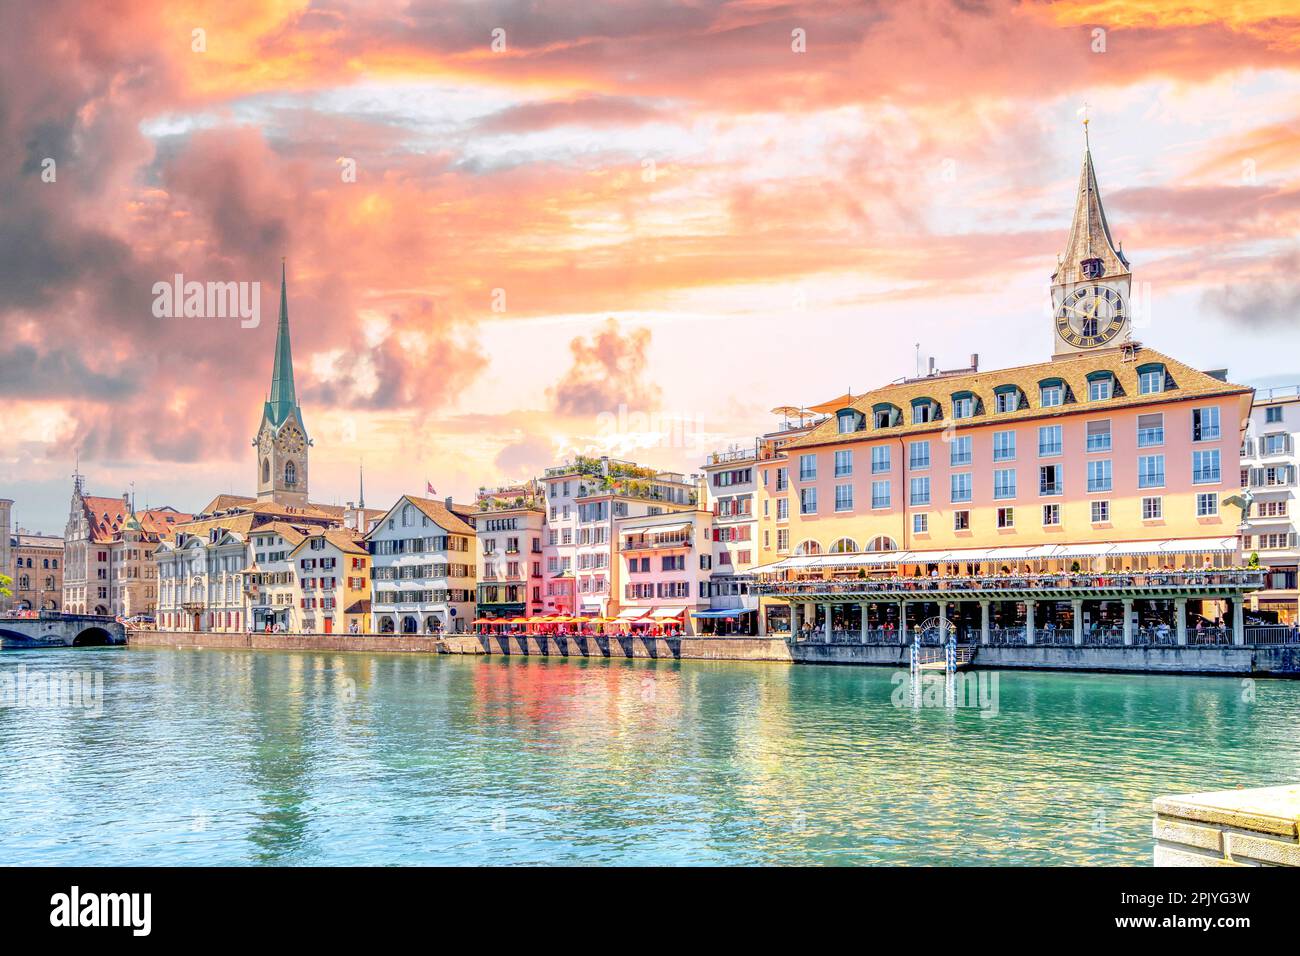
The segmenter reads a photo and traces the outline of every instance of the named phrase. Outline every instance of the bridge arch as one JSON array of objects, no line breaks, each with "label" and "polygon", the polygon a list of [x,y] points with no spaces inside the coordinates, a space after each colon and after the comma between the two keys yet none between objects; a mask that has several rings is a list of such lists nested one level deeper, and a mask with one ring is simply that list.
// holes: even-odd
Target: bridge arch
[{"label": "bridge arch", "polygon": [[83,630],[77,634],[73,641],[73,646],[106,646],[112,644],[112,637],[108,631],[101,627],[93,626]]}]

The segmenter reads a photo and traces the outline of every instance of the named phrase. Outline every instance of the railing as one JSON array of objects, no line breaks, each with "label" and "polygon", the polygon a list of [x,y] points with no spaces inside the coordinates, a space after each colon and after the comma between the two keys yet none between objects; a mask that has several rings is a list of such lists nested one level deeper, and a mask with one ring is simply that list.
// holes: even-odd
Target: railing
[{"label": "railing", "polygon": [[994,646],[1022,646],[1027,644],[1026,627],[1002,627],[991,629],[989,643]]},{"label": "railing", "polygon": [[1294,626],[1281,625],[1253,626],[1248,625],[1244,629],[1246,643],[1260,645],[1276,645],[1300,643],[1300,631]]},{"label": "railing", "polygon": [[682,548],[690,548],[694,544],[690,538],[667,538],[656,541],[625,541],[622,547],[623,551]]}]

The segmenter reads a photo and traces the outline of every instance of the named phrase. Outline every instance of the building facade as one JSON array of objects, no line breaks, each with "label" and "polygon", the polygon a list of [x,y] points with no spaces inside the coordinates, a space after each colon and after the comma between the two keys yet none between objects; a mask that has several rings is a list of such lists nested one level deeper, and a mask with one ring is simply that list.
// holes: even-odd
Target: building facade
[{"label": "building facade", "polygon": [[540,484],[532,481],[517,485],[481,490],[476,503],[478,511],[474,518],[477,546],[477,617],[485,619],[503,619],[540,616],[546,613],[543,592],[545,585],[543,544],[546,533],[546,501]]},{"label": "building facade", "polygon": [[[812,611],[816,633],[904,625],[909,602],[920,619],[958,620],[968,628],[1019,627],[1031,643],[1040,628],[1073,633],[1114,624],[1127,634],[1153,614],[1178,619],[1180,637],[1195,614],[1213,622],[1227,615],[1240,627],[1245,586],[1234,577],[1201,592],[1172,591],[1162,604],[1147,590],[1091,602],[1074,594],[1061,601],[1045,586],[1041,599],[1027,586],[997,601],[961,600],[912,588],[913,600],[850,601],[849,596],[888,594],[873,577],[915,576],[924,580],[1121,572],[1151,574],[1225,568],[1241,563],[1238,506],[1224,502],[1238,490],[1241,424],[1250,414],[1253,391],[1144,347],[1132,339],[1128,300],[1129,264],[1113,240],[1103,211],[1090,152],[1085,150],[1073,221],[1064,254],[1052,281],[1054,353],[1050,361],[1004,370],[933,372],[844,399],[824,421],[784,444],[783,455],[758,465],[762,513],[774,515],[776,561],[757,568],[763,593],[794,608],[793,630],[808,628]],[[845,594],[842,606],[826,597]]]},{"label": "building facade", "polygon": [[477,568],[472,510],[446,501],[404,496],[376,523],[365,539],[371,558],[371,610],[374,629],[379,633],[443,634],[465,632],[474,618]]},{"label": "building facade", "polygon": [[310,529],[290,554],[293,589],[290,598],[297,617],[293,630],[304,633],[369,633],[371,581],[369,575],[370,557],[361,537],[347,528]]},{"label": "building facade", "polygon": [[21,528],[6,536],[11,561],[4,572],[12,578],[9,607],[18,611],[57,611],[61,609],[64,542],[60,537],[31,532]]},{"label": "building facade", "polygon": [[629,623],[661,628],[664,632],[691,635],[697,632],[699,615],[707,613],[710,607],[713,516],[706,510],[682,509],[645,516],[619,518],[615,522],[621,605],[616,617]]},{"label": "building facade", "polygon": [[1242,445],[1241,484],[1249,501],[1249,510],[1242,532],[1243,553],[1266,569],[1265,588],[1251,596],[1250,609],[1261,621],[1294,624],[1300,619],[1300,591],[1297,587],[1297,569],[1300,559],[1297,537],[1296,492],[1300,462],[1296,447],[1300,440],[1300,385],[1285,388],[1263,389],[1257,392],[1246,435]]},{"label": "building facade", "polygon": [[594,458],[579,456],[572,461],[546,470],[542,481],[546,492],[547,525],[543,556],[546,582],[544,598],[547,613],[609,618],[618,614],[621,571],[616,559],[615,522],[620,519],[695,508],[701,499],[697,483],[678,473],[666,472],[606,457]]}]

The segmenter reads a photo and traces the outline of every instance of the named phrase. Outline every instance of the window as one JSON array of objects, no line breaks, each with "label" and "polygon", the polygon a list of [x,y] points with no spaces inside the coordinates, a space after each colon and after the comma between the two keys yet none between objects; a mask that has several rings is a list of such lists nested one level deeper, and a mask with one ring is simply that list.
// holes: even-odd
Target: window
[{"label": "window", "polygon": [[1088,461],[1088,482],[1087,489],[1088,493],[1106,492],[1112,490],[1112,461],[1108,458]]},{"label": "window", "polygon": [[1016,494],[1016,473],[1014,469],[996,469],[994,473],[994,499],[1001,499],[1015,498]]},{"label": "window", "polygon": [[970,526],[969,521],[970,512],[965,510],[954,511],[954,531],[968,531]]},{"label": "window", "polygon": [[1061,455],[1063,450],[1062,426],[1058,425],[1044,426],[1039,428],[1039,457],[1047,457]]},{"label": "window", "polygon": [[800,456],[800,481],[806,481],[815,480],[817,476],[817,459],[815,454],[805,454]]},{"label": "window", "polygon": [[1014,527],[1014,509],[1011,507],[1001,507],[997,509],[997,528],[1010,528]]},{"label": "window", "polygon": [[891,470],[891,448],[888,446],[880,446],[872,448],[871,456],[871,470],[873,474],[886,473]]},{"label": "window", "polygon": [[838,429],[839,433],[844,434],[851,433],[858,430],[862,427],[863,421],[861,414],[854,410],[850,409],[842,409],[837,414]]},{"label": "window", "polygon": [[890,488],[891,482],[888,480],[878,480],[872,482],[872,499],[871,508],[876,509],[890,508],[891,504],[891,492]]},{"label": "window", "polygon": [[921,398],[913,401],[912,406],[912,424],[923,424],[938,420],[938,405],[931,398]]},{"label": "window", "polygon": [[1159,413],[1138,415],[1138,432],[1137,441],[1138,447],[1149,447],[1160,446],[1164,444],[1164,423],[1163,414]]},{"label": "window", "polygon": [[957,473],[951,475],[951,501],[955,503],[962,502],[970,502],[972,498],[972,474],[968,473]]},{"label": "window", "polygon": [[909,495],[910,505],[930,505],[930,481],[929,477],[922,476],[910,478]]},{"label": "window", "polygon": [[1106,500],[1091,501],[1091,521],[1094,523],[1108,523],[1110,519],[1110,502]]},{"label": "window", "polygon": [[1111,398],[1113,394],[1113,380],[1109,374],[1089,380],[1089,397],[1090,401],[1098,401],[1107,400]]},{"label": "window", "polygon": [[1091,421],[1087,423],[1086,451],[1090,453],[1095,452],[1105,452],[1111,450],[1111,424],[1109,419],[1099,421]]},{"label": "window", "polygon": [[1220,439],[1220,411],[1217,407],[1193,408],[1192,415],[1192,435],[1193,441],[1213,441]]},{"label": "window", "polygon": [[1064,389],[1060,383],[1040,386],[1040,403],[1042,407],[1053,407],[1062,405],[1064,402]]},{"label": "window", "polygon": [[1141,367],[1139,371],[1139,394],[1149,394],[1163,392],[1165,385],[1165,371],[1163,365]]},{"label": "window", "polygon": [[1193,483],[1218,483],[1221,479],[1220,452],[1217,448],[1210,450],[1193,452]]},{"label": "window", "polygon": [[815,514],[817,511],[817,489],[814,487],[800,489],[800,514]]},{"label": "window", "polygon": [[1141,498],[1142,520],[1157,520],[1163,518],[1163,501],[1162,497],[1155,496]]},{"label": "window", "polygon": [[913,532],[917,534],[923,534],[928,533],[928,513],[913,514]]},{"label": "window", "polygon": [[785,498],[777,499],[777,520],[780,521],[788,520],[789,514],[789,499]]},{"label": "window", "polygon": [[837,450],[834,454],[834,471],[835,477],[842,477],[851,475],[853,473],[852,450]]},{"label": "window", "polygon": [[1216,494],[1212,493],[1198,493],[1196,497],[1197,517],[1204,517],[1216,516],[1218,513],[1218,500]]},{"label": "window", "polygon": [[1138,456],[1138,488],[1163,487],[1165,483],[1164,462],[1164,455]]},{"label": "window", "polygon": [[954,437],[950,445],[950,466],[954,467],[972,464],[972,438],[968,436]]},{"label": "window", "polygon": [[1013,386],[1011,387],[1004,387],[996,392],[996,410],[1000,413],[1013,412],[1018,410],[1020,406],[1020,393],[1018,389]]},{"label": "window", "polygon": [[853,511],[853,484],[840,484],[835,486],[835,511],[840,512]]},{"label": "window", "polygon": [[953,402],[953,418],[958,419],[971,418],[974,414],[974,399],[969,395],[964,395],[959,397],[954,397]]},{"label": "window", "polygon": [[1062,465],[1047,465],[1040,467],[1040,495],[1048,496],[1062,494],[1063,486]]},{"label": "window", "polygon": [[930,444],[928,440],[910,442],[909,449],[909,467],[915,470],[930,468]]},{"label": "window", "polygon": [[786,467],[777,468],[775,490],[779,492],[783,491],[788,487],[789,483],[788,468]]},{"label": "window", "polygon": [[1283,421],[1283,409],[1281,405],[1265,407],[1265,423],[1278,423]]},{"label": "window", "polygon": [[789,552],[789,540],[790,534],[789,529],[782,528],[777,530],[777,551]]},{"label": "window", "polygon": [[1016,456],[1016,433],[1012,431],[994,432],[993,439],[993,461],[1001,461],[1014,460]]},{"label": "window", "polygon": [[1056,526],[1060,524],[1060,506],[1057,504],[1048,504],[1043,506],[1043,526]]},{"label": "window", "polygon": [[901,411],[898,407],[888,403],[881,403],[873,407],[873,420],[875,428],[886,428],[901,424]]},{"label": "window", "polygon": [[1261,440],[1261,454],[1267,456],[1289,454],[1291,449],[1290,435],[1286,433],[1274,433],[1263,436]]}]

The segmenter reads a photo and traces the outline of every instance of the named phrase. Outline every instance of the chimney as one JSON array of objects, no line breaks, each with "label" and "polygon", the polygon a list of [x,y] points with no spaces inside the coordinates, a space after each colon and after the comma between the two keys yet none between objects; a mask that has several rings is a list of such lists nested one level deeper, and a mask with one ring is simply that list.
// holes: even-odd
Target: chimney
[{"label": "chimney", "polygon": [[449,496],[445,498],[445,507],[450,511],[453,507],[453,498]]},{"label": "chimney", "polygon": [[979,365],[979,357],[978,353],[971,353],[970,358],[970,367],[972,371],[978,371]]},{"label": "chimney", "polygon": [[929,359],[929,369],[928,374],[932,376],[935,374],[935,357],[931,356]]}]

